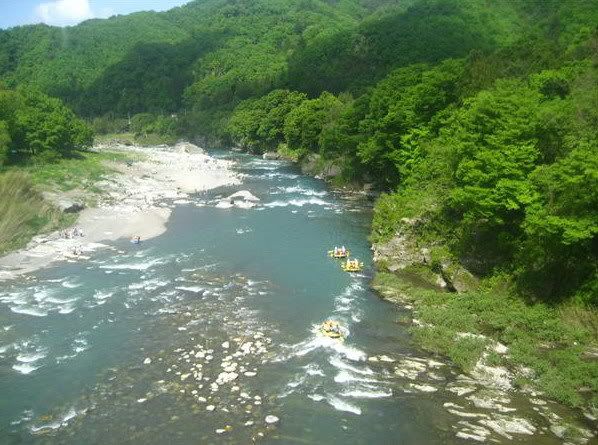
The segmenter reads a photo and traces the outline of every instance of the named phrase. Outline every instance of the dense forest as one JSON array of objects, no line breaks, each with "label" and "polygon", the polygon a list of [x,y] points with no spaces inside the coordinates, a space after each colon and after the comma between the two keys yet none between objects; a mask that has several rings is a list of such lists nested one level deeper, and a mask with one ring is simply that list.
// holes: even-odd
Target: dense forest
[{"label": "dense forest", "polygon": [[198,0],[164,13],[141,13],[104,20],[92,20],[65,29],[38,25],[0,31],[0,78],[5,85],[0,92],[0,154],[6,160],[88,146],[92,138],[88,127],[68,110],[67,106],[101,132],[132,131],[138,134],[157,133],[173,139],[182,135],[220,144],[241,146],[253,152],[278,151],[295,158],[337,167],[336,181],[345,184],[370,184],[383,193],[375,207],[371,241],[378,243],[391,240],[403,220],[418,220],[418,236],[436,246],[433,255],[459,262],[477,277],[490,280],[501,277],[511,284],[514,293],[528,301],[552,305],[573,302],[588,308],[598,305],[598,7],[596,0],[405,0]]}]

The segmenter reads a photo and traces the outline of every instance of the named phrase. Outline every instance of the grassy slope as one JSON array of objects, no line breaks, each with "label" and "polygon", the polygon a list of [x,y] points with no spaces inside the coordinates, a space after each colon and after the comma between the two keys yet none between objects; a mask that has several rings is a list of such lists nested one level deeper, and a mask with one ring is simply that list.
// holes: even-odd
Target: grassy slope
[{"label": "grassy slope", "polygon": [[73,221],[71,216],[64,215],[46,201],[33,185],[29,174],[18,171],[12,171],[0,175],[0,194],[3,198],[0,202],[0,254],[22,247],[36,234],[53,230],[66,226]]},{"label": "grassy slope", "polygon": [[[397,301],[408,301],[415,304],[414,317],[421,322],[412,329],[416,341],[427,350],[447,356],[466,372],[473,368],[486,348],[488,340],[469,337],[460,337],[456,334],[467,332],[483,335],[510,347],[507,355],[490,354],[489,360],[491,364],[505,366],[516,374],[518,385],[532,384],[552,398],[571,406],[585,407],[596,410],[598,406],[598,370],[594,359],[590,356],[598,346],[598,317],[595,311],[567,305],[552,307],[543,304],[527,305],[521,298],[513,297],[504,283],[498,281],[483,283],[479,290],[460,294],[428,290],[412,286],[395,274],[380,271],[374,280],[373,285],[383,297]],[[533,375],[526,375],[525,368],[533,370]]]},{"label": "grassy slope", "polygon": [[127,155],[105,152],[101,153],[83,152],[79,156],[52,164],[34,164],[10,168],[0,174],[0,207],[0,255],[23,247],[36,235],[53,231],[72,225],[76,219],[76,215],[62,213],[42,196],[41,191],[56,192],[66,192],[77,189],[84,193],[88,205],[93,203],[95,195],[101,192],[94,184],[110,171],[104,161],[123,161]]}]

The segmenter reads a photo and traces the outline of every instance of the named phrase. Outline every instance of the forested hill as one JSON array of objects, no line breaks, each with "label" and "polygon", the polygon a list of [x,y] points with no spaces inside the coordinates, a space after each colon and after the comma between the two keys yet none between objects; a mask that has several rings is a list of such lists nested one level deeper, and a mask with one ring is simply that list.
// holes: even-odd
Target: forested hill
[{"label": "forested hill", "polygon": [[177,111],[181,106],[184,89],[194,84],[194,94],[204,93],[212,104],[234,101],[264,92],[274,84],[279,83],[286,72],[287,60],[292,52],[327,34],[353,27],[373,10],[384,5],[385,1],[342,0],[336,3],[316,0],[259,0],[255,1],[199,0],[163,13],[145,12],[103,20],[91,20],[74,27],[60,28],[39,25],[14,28],[0,33],[0,75],[9,86],[25,83],[37,86],[47,93],[64,99],[82,115],[93,116],[109,112],[124,114],[145,111]]},{"label": "forested hill", "polygon": [[523,25],[520,14],[508,1],[480,2],[475,0],[443,1],[342,0],[336,1],[304,0],[199,0],[163,13],[145,12],[103,20],[92,20],[65,29],[41,25],[20,27],[0,32],[0,77],[10,86],[21,84],[35,85],[48,94],[62,98],[82,116],[98,116],[109,112],[123,115],[144,112],[176,112],[183,106],[209,111],[215,108],[230,108],[240,100],[261,95],[275,87],[288,86],[313,94],[325,91],[360,91],[394,67],[419,62],[435,62],[450,57],[464,56],[472,49],[490,49],[516,39]]}]

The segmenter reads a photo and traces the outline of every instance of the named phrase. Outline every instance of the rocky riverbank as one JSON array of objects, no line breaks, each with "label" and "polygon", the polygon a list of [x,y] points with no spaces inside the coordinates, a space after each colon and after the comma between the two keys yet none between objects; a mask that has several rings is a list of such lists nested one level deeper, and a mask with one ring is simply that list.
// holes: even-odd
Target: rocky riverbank
[{"label": "rocky riverbank", "polygon": [[144,147],[126,145],[116,142],[110,142],[94,147],[95,150],[125,153],[131,160],[124,163],[110,163],[109,167],[115,172],[95,184],[99,192],[95,198],[97,205],[91,208],[82,209],[80,202],[86,201],[88,191],[81,190],[64,194],[59,192],[47,193],[47,197],[66,212],[80,212],[76,225],[68,230],[37,236],[23,249],[0,258],[0,280],[5,280],[29,273],[58,261],[77,261],[86,259],[88,254],[97,249],[108,247],[101,242],[137,236],[143,241],[150,239],[163,233],[173,208],[177,201],[185,200],[189,194],[238,183],[240,179],[231,171],[232,162],[212,158],[197,146],[187,143],[180,143],[174,146]]},{"label": "rocky riverbank", "polygon": [[[387,366],[391,363],[394,373],[406,379],[415,392],[443,392],[449,395],[443,407],[456,418],[452,427],[457,437],[481,442],[511,440],[527,435],[543,435],[542,443],[586,444],[596,436],[597,411],[587,405],[580,410],[570,408],[551,400],[551,396],[539,382],[541,374],[522,362],[519,349],[525,347],[540,357],[558,348],[541,341],[535,326],[511,327],[509,319],[552,316],[544,322],[559,326],[558,316],[549,311],[537,311],[514,298],[512,314],[507,294],[494,293],[487,299],[497,301],[505,300],[495,314],[505,320],[492,319],[492,314],[482,313],[472,300],[480,301],[486,294],[479,287],[478,279],[448,255],[439,243],[425,242],[418,237],[418,227],[425,223],[417,219],[404,219],[394,237],[386,243],[375,244],[372,248],[378,271],[372,286],[381,297],[400,306],[406,312],[401,323],[410,327],[416,342],[426,350],[438,354],[431,360],[416,358],[395,358],[375,361]],[[573,338],[557,346],[568,353],[579,345]],[[483,335],[478,327],[494,325],[495,335]],[[503,344],[498,338],[512,338],[516,338],[515,345]],[[488,312],[494,312],[484,301],[477,304]],[[512,329],[511,334],[501,337],[500,329]]]}]

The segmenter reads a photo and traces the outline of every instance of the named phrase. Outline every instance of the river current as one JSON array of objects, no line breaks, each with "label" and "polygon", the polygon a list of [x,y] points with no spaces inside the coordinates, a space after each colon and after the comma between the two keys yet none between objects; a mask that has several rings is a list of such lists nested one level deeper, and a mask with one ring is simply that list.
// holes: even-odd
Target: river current
[{"label": "river current", "polygon": [[[133,443],[154,444],[243,443],[350,443],[459,444],[453,425],[460,419],[447,415],[442,396],[395,374],[390,360],[421,355],[411,344],[406,328],[399,323],[403,315],[397,307],[383,301],[369,289],[372,269],[368,240],[370,212],[367,202],[342,197],[330,191],[323,182],[300,174],[293,165],[238,154],[218,153],[214,155],[235,159],[244,184],[210,191],[176,204],[165,235],[135,245],[123,240],[85,262],[61,264],[17,281],[2,284],[0,294],[0,442],[6,444],[38,443],[91,444]],[[366,265],[362,274],[347,274],[326,253],[333,245],[345,245]],[[220,198],[243,188],[261,199],[257,207],[247,209],[215,207]],[[348,334],[344,343],[318,335],[318,326],[329,318],[341,322]],[[441,370],[431,376],[443,380]]]}]

